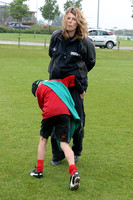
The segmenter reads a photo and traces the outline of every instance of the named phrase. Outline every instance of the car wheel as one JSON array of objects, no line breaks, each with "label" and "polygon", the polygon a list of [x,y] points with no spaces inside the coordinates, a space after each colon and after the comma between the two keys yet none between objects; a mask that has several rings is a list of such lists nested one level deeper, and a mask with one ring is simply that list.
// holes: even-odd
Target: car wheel
[{"label": "car wheel", "polygon": [[114,46],[113,42],[109,41],[110,42],[107,42],[106,46],[108,49],[112,49]]}]

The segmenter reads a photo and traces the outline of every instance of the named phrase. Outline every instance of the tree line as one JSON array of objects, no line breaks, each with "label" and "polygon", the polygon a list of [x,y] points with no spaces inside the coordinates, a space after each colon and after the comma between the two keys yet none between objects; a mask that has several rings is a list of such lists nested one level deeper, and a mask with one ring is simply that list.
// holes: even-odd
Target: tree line
[{"label": "tree line", "polygon": [[[2,15],[4,19],[9,18],[7,17],[11,16],[19,22],[21,22],[23,18],[28,18],[29,14],[29,9],[26,3],[29,0],[13,0],[10,4],[3,9]],[[57,22],[61,22],[62,14],[59,8],[59,6],[57,2],[57,0],[45,0],[44,5],[40,8],[39,8],[42,14],[42,17],[50,23],[52,22],[52,24],[55,23],[54,25],[57,25]],[[68,7],[72,6],[77,7],[82,10],[82,4],[81,6],[82,0],[66,0],[66,3],[64,5],[64,11],[66,11]]]}]

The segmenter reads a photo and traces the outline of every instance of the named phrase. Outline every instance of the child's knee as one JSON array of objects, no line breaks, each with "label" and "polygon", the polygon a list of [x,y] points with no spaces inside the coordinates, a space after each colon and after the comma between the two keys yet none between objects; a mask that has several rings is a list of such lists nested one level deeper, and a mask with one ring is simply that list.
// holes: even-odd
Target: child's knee
[{"label": "child's knee", "polygon": [[40,140],[40,142],[47,143],[48,139],[41,137]]}]

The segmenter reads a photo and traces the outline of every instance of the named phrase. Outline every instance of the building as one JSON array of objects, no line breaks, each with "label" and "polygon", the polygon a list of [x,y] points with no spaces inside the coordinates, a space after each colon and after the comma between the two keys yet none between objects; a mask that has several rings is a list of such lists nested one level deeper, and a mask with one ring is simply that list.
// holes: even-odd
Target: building
[{"label": "building", "polygon": [[[0,1],[0,25],[4,25],[8,22],[17,22],[16,18],[15,20],[11,15],[10,17],[9,8],[9,4],[7,3],[3,3],[5,2]],[[21,23],[25,25],[31,25],[35,24],[36,20],[35,16],[36,12],[34,11],[29,11],[29,15],[30,16],[23,18]]]}]

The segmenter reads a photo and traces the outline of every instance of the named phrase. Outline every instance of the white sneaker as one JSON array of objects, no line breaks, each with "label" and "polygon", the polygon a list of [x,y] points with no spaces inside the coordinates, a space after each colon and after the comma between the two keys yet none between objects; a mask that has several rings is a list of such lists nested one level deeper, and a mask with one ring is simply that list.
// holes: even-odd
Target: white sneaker
[{"label": "white sneaker", "polygon": [[70,177],[70,189],[73,190],[77,190],[79,188],[80,182],[80,177],[78,173],[79,172],[74,172],[73,176]]},{"label": "white sneaker", "polygon": [[43,172],[42,171],[37,173],[37,171],[36,166],[34,170],[30,172],[30,176],[38,178],[43,178]]}]

